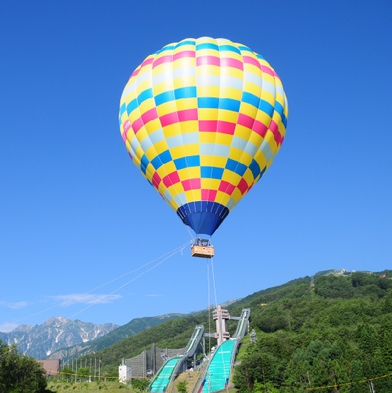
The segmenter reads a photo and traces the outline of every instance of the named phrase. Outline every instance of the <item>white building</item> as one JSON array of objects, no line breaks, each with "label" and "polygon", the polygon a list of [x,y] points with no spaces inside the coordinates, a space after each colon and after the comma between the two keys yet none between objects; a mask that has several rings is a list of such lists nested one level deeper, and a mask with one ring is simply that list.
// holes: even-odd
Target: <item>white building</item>
[{"label": "white building", "polygon": [[119,382],[122,383],[126,384],[130,382],[131,380],[131,368],[125,364],[125,360],[123,358],[123,362],[119,367]]}]

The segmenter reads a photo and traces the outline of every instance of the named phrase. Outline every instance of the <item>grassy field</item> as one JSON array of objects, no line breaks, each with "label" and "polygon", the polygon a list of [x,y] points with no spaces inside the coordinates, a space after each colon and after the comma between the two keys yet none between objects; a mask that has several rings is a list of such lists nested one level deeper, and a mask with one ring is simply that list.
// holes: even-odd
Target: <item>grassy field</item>
[{"label": "grassy field", "polygon": [[[80,393],[84,392],[93,393],[103,392],[108,393],[127,393],[125,392],[141,393],[141,390],[133,390],[132,387],[112,381],[108,382],[101,381],[88,383],[89,382],[70,382],[52,381],[48,383],[48,388],[52,391],[57,393],[66,392],[71,392]],[[237,393],[236,389],[230,389],[225,393]]]},{"label": "grassy field", "polygon": [[114,381],[106,382],[102,381],[87,383],[89,382],[70,382],[52,381],[48,383],[48,388],[52,391],[57,393],[66,392],[86,392],[93,393],[97,392],[114,393],[137,392],[133,390],[130,386],[127,386],[118,382],[112,382]]}]

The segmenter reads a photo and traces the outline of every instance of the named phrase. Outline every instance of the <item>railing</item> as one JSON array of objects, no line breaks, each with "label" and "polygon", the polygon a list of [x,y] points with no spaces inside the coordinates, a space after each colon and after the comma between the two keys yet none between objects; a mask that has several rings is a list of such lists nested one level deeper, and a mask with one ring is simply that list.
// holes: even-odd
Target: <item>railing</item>
[{"label": "railing", "polygon": [[242,339],[246,333],[247,332],[248,324],[250,314],[250,310],[249,308],[247,309],[243,309],[240,318],[239,323],[238,323],[236,331],[233,337],[234,338],[238,338]]},{"label": "railing", "polygon": [[[248,327],[248,323],[250,314],[250,309],[243,309],[239,318],[238,317],[239,321],[234,335],[231,340],[235,342],[232,351],[230,359],[230,370],[232,369],[238,349],[240,342],[246,333]],[[202,391],[202,385],[206,378],[206,375],[209,371],[213,357],[212,357],[208,363],[206,370],[200,375],[191,393],[197,393]],[[219,350],[225,342],[216,349],[214,356],[219,352]],[[230,378],[231,370],[229,374],[229,380]],[[208,381],[205,382],[208,383]]]}]

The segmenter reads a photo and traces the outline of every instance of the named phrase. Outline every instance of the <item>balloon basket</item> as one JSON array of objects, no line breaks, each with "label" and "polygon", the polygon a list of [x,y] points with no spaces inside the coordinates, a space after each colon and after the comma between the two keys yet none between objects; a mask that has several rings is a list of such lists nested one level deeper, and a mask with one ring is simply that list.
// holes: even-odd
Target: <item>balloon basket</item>
[{"label": "balloon basket", "polygon": [[213,246],[209,246],[197,245],[195,244],[191,247],[192,257],[207,258],[212,258],[214,255],[214,248]]}]

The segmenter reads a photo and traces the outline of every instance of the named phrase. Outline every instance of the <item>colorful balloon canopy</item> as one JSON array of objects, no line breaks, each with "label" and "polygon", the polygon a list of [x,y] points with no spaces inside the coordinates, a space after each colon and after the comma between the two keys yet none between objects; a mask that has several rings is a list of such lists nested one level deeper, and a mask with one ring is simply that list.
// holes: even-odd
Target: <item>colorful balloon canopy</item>
[{"label": "colorful balloon canopy", "polygon": [[146,58],[132,74],[123,92],[120,103],[119,119],[121,134],[132,160],[146,178],[185,223],[193,229],[196,234],[212,235],[229,213],[263,175],[272,163],[284,140],[287,125],[288,105],[281,81],[275,71],[264,58],[245,46],[228,40],[204,37],[196,39],[187,39],[166,46]]}]

